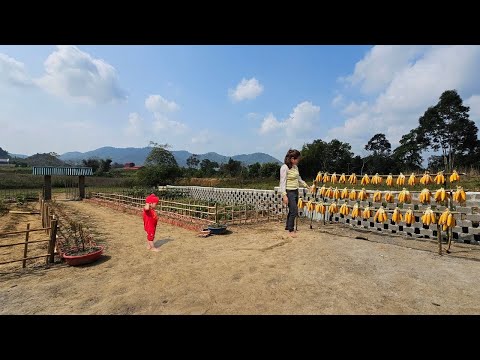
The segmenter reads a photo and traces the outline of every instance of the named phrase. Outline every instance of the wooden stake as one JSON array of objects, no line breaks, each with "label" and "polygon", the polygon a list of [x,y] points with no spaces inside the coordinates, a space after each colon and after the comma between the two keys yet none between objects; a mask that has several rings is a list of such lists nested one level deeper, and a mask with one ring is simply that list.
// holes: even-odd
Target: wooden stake
[{"label": "wooden stake", "polygon": [[24,259],[22,263],[22,268],[25,268],[26,266],[26,262],[25,258],[27,257],[28,247],[29,231],[30,227],[30,223],[27,223],[27,231],[25,235],[25,242],[24,253],[23,257]]}]

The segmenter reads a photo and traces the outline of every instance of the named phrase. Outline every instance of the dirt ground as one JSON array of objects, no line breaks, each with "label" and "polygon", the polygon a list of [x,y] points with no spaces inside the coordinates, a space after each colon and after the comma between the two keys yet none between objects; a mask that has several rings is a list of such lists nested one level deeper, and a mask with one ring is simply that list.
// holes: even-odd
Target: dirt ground
[{"label": "dirt ground", "polygon": [[[289,238],[281,221],[256,225],[230,226],[228,234],[201,238],[191,231],[159,222],[155,244],[160,247],[160,252],[147,251],[141,217],[122,213],[85,202],[63,202],[66,209],[89,224],[99,241],[107,245],[104,258],[93,264],[73,268],[61,262],[49,268],[30,265],[23,271],[20,263],[0,266],[0,314],[480,314],[480,246],[454,243],[451,255],[438,256],[436,243],[428,240],[417,240],[360,231],[338,224],[316,224],[310,229],[308,220],[299,220],[297,239]],[[27,222],[39,227],[40,215],[7,215],[0,217],[0,233],[15,228],[24,229]]]}]

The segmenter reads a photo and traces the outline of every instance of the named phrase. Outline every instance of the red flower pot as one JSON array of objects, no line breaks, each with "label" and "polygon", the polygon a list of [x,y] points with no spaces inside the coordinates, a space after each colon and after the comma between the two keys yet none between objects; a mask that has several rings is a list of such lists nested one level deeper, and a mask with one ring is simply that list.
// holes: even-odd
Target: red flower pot
[{"label": "red flower pot", "polygon": [[64,252],[62,255],[65,260],[69,265],[74,266],[86,264],[93,262],[100,258],[103,252],[104,248],[103,246],[96,246],[100,248],[100,249],[87,254],[75,255],[66,255]]}]

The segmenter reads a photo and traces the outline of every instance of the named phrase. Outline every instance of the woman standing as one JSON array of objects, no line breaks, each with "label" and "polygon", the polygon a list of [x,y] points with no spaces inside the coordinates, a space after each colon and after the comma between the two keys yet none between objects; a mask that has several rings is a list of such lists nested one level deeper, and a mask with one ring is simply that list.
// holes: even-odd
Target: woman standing
[{"label": "woman standing", "polygon": [[301,179],[297,165],[298,165],[301,155],[299,151],[295,149],[289,149],[285,157],[284,164],[280,169],[280,191],[282,195],[283,204],[288,204],[288,209],[289,209],[287,217],[285,230],[288,230],[290,236],[295,237],[294,225],[296,216],[298,215],[298,201],[299,195],[298,190],[300,184],[307,188],[309,187],[306,182]]}]

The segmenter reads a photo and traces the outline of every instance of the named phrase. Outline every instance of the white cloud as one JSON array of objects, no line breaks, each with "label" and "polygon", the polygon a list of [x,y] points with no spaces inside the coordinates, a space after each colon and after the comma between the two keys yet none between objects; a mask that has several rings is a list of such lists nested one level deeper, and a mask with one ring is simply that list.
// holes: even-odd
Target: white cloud
[{"label": "white cloud", "polygon": [[[428,107],[437,104],[440,96],[445,90],[456,89],[461,96],[465,93],[471,94],[480,92],[480,76],[477,71],[480,61],[480,46],[435,46],[425,48],[421,54],[417,53],[418,59],[405,67],[396,71],[387,83],[378,97],[370,103],[363,102],[359,104],[354,103],[350,104],[342,111],[348,116],[343,125],[329,130],[327,139],[337,138],[350,143],[354,152],[359,152],[372,136],[377,133],[384,133],[395,148],[402,135],[407,133],[413,128],[417,127],[419,117],[426,111]],[[376,83],[375,88],[384,83],[386,78]],[[361,63],[368,59],[368,55],[358,63]],[[412,49],[407,49],[410,55]],[[366,77],[364,81],[371,81]],[[475,102],[476,98],[471,99]]]},{"label": "white cloud", "polygon": [[288,136],[296,136],[304,134],[310,131],[314,126],[318,125],[319,121],[320,107],[312,104],[311,102],[305,101],[296,106],[288,118],[282,121],[277,120],[275,116],[272,114],[267,115],[264,119],[259,130],[259,134],[266,134],[281,129],[285,130],[285,134]]},{"label": "white cloud", "polygon": [[470,107],[469,116],[470,114],[470,119],[476,122],[476,126],[480,128],[480,95],[474,95],[464,101],[464,105]]},{"label": "white cloud", "polygon": [[114,67],[101,59],[96,59],[87,53],[82,51],[75,46],[57,46],[57,50],[50,54],[44,63],[46,73],[43,77],[33,80],[36,84],[48,92],[60,97],[72,99],[80,102],[101,104],[126,99],[126,92],[120,87],[117,74]]},{"label": "white cloud", "polygon": [[368,52],[364,58],[355,65],[354,73],[349,76],[340,79],[352,85],[361,85],[362,92],[367,93],[373,93],[382,89],[391,82],[397,72],[409,66],[411,61],[419,54],[425,50],[425,46],[383,45],[375,46]]},{"label": "white cloud", "polygon": [[353,101],[350,104],[345,107],[342,111],[343,114],[348,115],[355,115],[363,111],[368,108],[368,104],[366,101],[360,102],[362,103],[357,103]]},{"label": "white cloud", "polygon": [[254,99],[262,93],[264,89],[263,85],[259,83],[257,79],[253,78],[246,80],[244,77],[241,82],[237,86],[235,90],[231,89],[228,91],[230,98],[234,101],[238,102],[247,99]]},{"label": "white cloud", "polygon": [[332,101],[332,106],[335,107],[340,106],[344,104],[344,98],[342,94],[338,94],[337,97],[336,95]]},{"label": "white cloud", "polygon": [[128,124],[127,126],[124,130],[125,135],[130,136],[135,136],[137,137],[142,135],[143,131],[143,121],[142,119],[138,113],[130,113],[129,116],[128,120]]},{"label": "white cloud", "polygon": [[173,112],[179,110],[180,107],[173,101],[170,101],[164,98],[160,95],[150,95],[145,101],[145,105],[148,110],[155,113],[162,113]]},{"label": "white cloud", "polygon": [[26,72],[25,65],[15,59],[4,54],[0,53],[0,84],[4,83],[8,86],[25,86],[32,85],[32,81]]},{"label": "white cloud", "polygon": [[185,133],[189,128],[183,123],[177,121],[171,120],[167,117],[159,113],[155,113],[155,120],[153,123],[153,129],[155,133],[164,135],[166,132],[168,136],[169,135],[179,135]]},{"label": "white cloud", "polygon": [[207,130],[202,130],[197,134],[192,137],[191,142],[194,144],[211,144],[213,139],[213,138],[209,131]]},{"label": "white cloud", "polygon": [[284,128],[286,126],[286,122],[279,122],[274,115],[270,113],[264,119],[259,130],[259,134],[264,134],[269,133],[278,129]]}]

